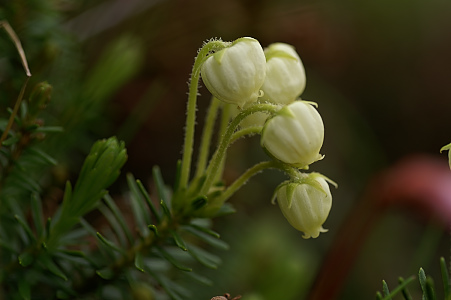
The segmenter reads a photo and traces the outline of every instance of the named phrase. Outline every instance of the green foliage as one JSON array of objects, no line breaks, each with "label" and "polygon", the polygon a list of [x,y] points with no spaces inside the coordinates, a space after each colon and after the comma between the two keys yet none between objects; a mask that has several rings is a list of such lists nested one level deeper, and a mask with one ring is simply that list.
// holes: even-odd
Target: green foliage
[{"label": "green foliage", "polygon": [[[1,293],[11,299],[28,299],[57,298],[64,299],[97,297],[102,298],[111,293],[113,286],[120,289],[122,295],[147,295],[145,299],[153,299],[158,289],[163,288],[172,299],[183,299],[188,293],[185,288],[174,281],[173,268],[178,269],[184,273],[191,273],[189,277],[204,284],[211,284],[209,279],[193,273],[192,265],[196,261],[209,268],[217,268],[222,260],[202,248],[204,243],[222,249],[227,249],[227,245],[218,239],[220,235],[209,228],[209,222],[177,215],[172,212],[168,188],[164,182],[159,167],[154,167],[153,172],[159,201],[154,201],[140,181],[128,173],[127,178],[129,189],[124,195],[131,208],[133,222],[122,211],[106,190],[118,177],[120,170],[127,158],[124,144],[114,137],[97,141],[86,158],[74,186],[67,181],[62,202],[54,212],[45,211],[40,182],[29,170],[39,170],[58,163],[38,147],[44,140],[37,134],[47,131],[45,127],[34,124],[35,110],[27,110],[25,101],[21,111],[16,117],[14,128],[10,130],[2,148],[2,156],[0,240],[2,269],[0,273]],[[85,219],[96,208],[108,224],[100,231]],[[32,98],[47,99],[47,92],[42,93],[46,83],[37,86]],[[24,136],[32,143],[24,143]]]},{"label": "green foliage", "polygon": [[[401,277],[399,279],[399,284],[394,290],[390,292],[387,283],[383,280],[382,294],[378,291],[376,294],[376,299],[383,300],[388,300],[395,299],[394,296],[401,292],[404,300],[411,300],[413,299],[406,287],[416,280],[414,275],[405,280]],[[418,280],[421,288],[422,294],[422,300],[437,300],[433,279],[425,274],[424,270],[420,268],[418,276]],[[441,269],[444,300],[451,300],[451,292],[450,294],[451,284],[450,279],[445,260],[442,256],[440,259],[440,265]]]},{"label": "green foliage", "polygon": [[[61,189],[57,182],[67,177],[58,173],[66,169],[59,159],[68,159],[64,150],[86,144],[86,124],[98,117],[104,102],[118,86],[137,71],[141,55],[138,47],[129,47],[132,39],[125,37],[113,42],[78,93],[57,103],[65,103],[66,107],[49,105],[53,88],[48,82],[37,83],[27,97],[28,79],[21,81],[23,86],[1,91],[14,107],[0,112],[0,226],[0,298],[17,299],[132,299],[165,299],[182,299],[190,294],[179,278],[211,285],[211,280],[192,271],[198,263],[214,270],[222,261],[207,251],[205,247],[229,248],[219,238],[219,234],[211,230],[209,221],[196,219],[186,214],[175,214],[171,204],[172,193],[165,183],[158,167],[153,168],[156,196],[152,198],[145,186],[130,174],[126,175],[128,187],[121,197],[112,197],[107,190],[116,180],[127,158],[125,144],[114,137],[99,140],[93,144],[79,171],[75,184],[67,180],[61,197],[54,203],[50,195],[51,189]],[[55,120],[55,107],[65,128],[45,125],[48,120]],[[15,57],[14,51],[2,52],[9,66],[11,56]],[[18,78],[24,74],[13,72],[7,76]],[[70,103],[81,99],[74,110]]]}]

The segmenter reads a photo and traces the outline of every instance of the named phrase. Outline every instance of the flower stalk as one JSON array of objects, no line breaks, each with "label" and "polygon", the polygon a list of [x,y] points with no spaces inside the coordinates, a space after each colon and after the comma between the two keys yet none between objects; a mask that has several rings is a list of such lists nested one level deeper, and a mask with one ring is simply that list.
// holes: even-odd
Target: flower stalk
[{"label": "flower stalk", "polygon": [[185,130],[185,137],[184,144],[179,188],[184,189],[186,188],[188,183],[191,167],[194,139],[194,129],[195,125],[196,109],[198,90],[198,82],[199,84],[201,66],[206,59],[209,53],[220,50],[228,45],[228,43],[218,40],[211,40],[202,47],[196,57],[191,76],[187,106],[187,114]]},{"label": "flower stalk", "polygon": [[235,131],[238,127],[241,121],[249,115],[256,112],[261,112],[276,113],[279,108],[277,105],[269,104],[256,104],[243,111],[235,117],[229,125],[218,147],[211,160],[206,172],[206,180],[200,192],[201,195],[206,195],[212,186],[214,182],[213,181],[224,158],[226,151],[231,143],[232,137]]},{"label": "flower stalk", "polygon": [[218,111],[220,107],[221,103],[217,98],[213,96],[210,105],[208,109],[206,120],[204,125],[200,147],[197,165],[195,176],[196,179],[202,176],[206,168],[207,164],[209,151],[211,143],[211,138],[212,140],[214,126]]}]

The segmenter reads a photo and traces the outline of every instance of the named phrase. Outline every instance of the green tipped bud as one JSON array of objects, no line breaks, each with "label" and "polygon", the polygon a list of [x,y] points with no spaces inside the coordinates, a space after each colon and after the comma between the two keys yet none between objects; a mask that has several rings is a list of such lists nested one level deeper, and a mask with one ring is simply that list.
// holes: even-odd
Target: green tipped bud
[{"label": "green tipped bud", "polygon": [[114,137],[97,141],[93,146],[83,165],[78,179],[73,189],[69,181],[67,181],[63,202],[52,223],[51,230],[47,244],[49,248],[57,247],[60,237],[76,224],[82,216],[94,209],[105,194],[108,187],[116,180],[120,173],[120,170],[127,160],[127,156],[124,142],[119,141]]},{"label": "green tipped bud", "polygon": [[291,164],[300,168],[304,168],[314,162],[323,158],[319,152],[322,146],[324,138],[324,127],[321,116],[311,103],[304,101],[296,101],[291,104],[284,107],[277,112],[275,116],[266,122],[262,132],[261,140],[261,144],[271,156],[285,163]]},{"label": "green tipped bud", "polygon": [[95,191],[100,191],[105,189],[115,181],[120,174],[120,170],[127,160],[127,156],[124,141],[118,141],[116,137],[112,137],[110,138],[97,141],[93,146],[83,165],[79,178],[75,187],[75,192],[80,186],[80,189],[94,192]]},{"label": "green tipped bud", "polygon": [[317,238],[321,232],[327,232],[328,230],[323,228],[323,224],[326,220],[331,209],[332,203],[332,198],[328,183],[326,178],[320,174],[315,173],[306,174],[299,180],[295,182],[286,182],[281,184],[277,189],[275,195],[280,208],[284,216],[293,227],[298,230],[304,232],[303,238]]},{"label": "green tipped bud", "polygon": [[29,102],[29,114],[34,116],[35,115],[41,110],[45,109],[48,104],[51,100],[52,86],[46,82],[41,82],[35,86],[30,95]]},{"label": "green tipped bud", "polygon": [[263,93],[262,100],[269,101],[278,104],[288,104],[293,102],[301,95],[305,88],[306,84],[306,80],[305,71],[301,60],[293,46],[283,43],[275,43],[264,49],[267,62],[266,65],[266,77],[262,87]]},{"label": "green tipped bud", "polygon": [[249,37],[245,37],[236,40],[228,47],[216,52],[206,59],[201,68],[201,73],[203,81],[210,92],[217,98],[227,103],[234,104],[242,108],[247,103],[255,102],[262,94],[260,89],[265,79],[266,67],[266,59],[262,47],[258,41]]}]

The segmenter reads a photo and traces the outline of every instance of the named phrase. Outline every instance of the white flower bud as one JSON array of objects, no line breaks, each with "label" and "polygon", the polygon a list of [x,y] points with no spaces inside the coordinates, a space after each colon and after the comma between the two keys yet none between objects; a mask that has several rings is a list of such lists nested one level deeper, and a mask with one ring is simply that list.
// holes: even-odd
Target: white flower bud
[{"label": "white flower bud", "polygon": [[279,110],[275,116],[266,122],[261,135],[261,145],[275,158],[283,162],[302,168],[306,167],[312,163],[323,158],[319,152],[322,146],[324,137],[324,127],[321,116],[311,103],[304,101],[296,101]]},{"label": "white flower bud", "polygon": [[304,67],[300,58],[293,46],[283,43],[275,43],[264,49],[264,51],[266,58],[266,77],[262,87],[264,94],[261,100],[269,101],[278,104],[288,104],[296,100],[301,95],[305,88],[306,84],[306,79]]},{"label": "white flower bud", "polygon": [[293,227],[298,230],[304,232],[303,238],[317,238],[321,232],[328,232],[322,226],[327,218],[332,206],[332,196],[326,179],[321,175],[317,173],[312,173],[296,182],[290,182],[282,183],[277,189],[275,195],[280,208],[284,216]]},{"label": "white flower bud", "polygon": [[235,104],[242,108],[247,103],[255,102],[262,95],[261,87],[264,81],[266,72],[266,59],[262,48],[259,42],[253,38],[246,37],[235,40],[230,46],[215,53],[206,59],[201,68],[201,73],[203,81],[210,92],[219,99],[227,103]]}]

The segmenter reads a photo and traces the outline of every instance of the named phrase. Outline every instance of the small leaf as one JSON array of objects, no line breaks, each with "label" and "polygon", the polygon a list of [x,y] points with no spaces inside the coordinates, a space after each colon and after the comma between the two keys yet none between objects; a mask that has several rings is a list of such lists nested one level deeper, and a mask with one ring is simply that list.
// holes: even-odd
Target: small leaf
[{"label": "small leaf", "polygon": [[23,252],[25,253],[20,254],[18,258],[19,264],[24,267],[26,267],[30,265],[34,260],[34,258],[32,254],[28,252]]},{"label": "small leaf", "polygon": [[9,240],[8,242],[0,240],[0,247],[1,247],[5,250],[1,251],[0,252],[4,253],[3,251],[6,250],[12,253],[16,253],[20,250],[14,249],[16,248],[12,247],[16,245],[12,245]]},{"label": "small leaf", "polygon": [[152,224],[147,227],[155,234],[156,238],[157,236],[158,238],[159,234],[157,226],[156,226]]},{"label": "small leaf", "polygon": [[151,275],[164,289],[168,295],[172,300],[185,300],[181,297],[180,297],[177,291],[178,289],[175,283],[163,275],[162,273],[158,272],[153,272],[146,264],[146,271],[151,274]]},{"label": "small leaf", "polygon": [[19,278],[18,283],[18,288],[20,296],[25,300],[31,300],[31,289],[29,284],[25,278]]},{"label": "small leaf", "polygon": [[91,263],[93,262],[81,251],[75,250],[58,249],[58,251],[55,251],[53,254],[55,258],[62,259],[66,261],[71,262],[80,266],[86,267],[91,265],[97,267],[97,265]]},{"label": "small leaf", "polygon": [[[408,290],[405,285],[405,281],[401,276],[398,280],[399,284],[402,288],[402,293],[405,300],[413,300]],[[409,277],[408,281],[410,279]],[[411,278],[413,278],[412,276]]]},{"label": "small leaf", "polygon": [[196,224],[192,222],[189,226],[190,226],[197,230],[201,231],[218,239],[220,238],[220,234],[206,227]]},{"label": "small leaf", "polygon": [[126,255],[126,251],[115,244],[111,241],[109,240],[101,234],[102,233],[97,232],[97,237],[100,242],[101,242],[106,246],[112,249],[113,250],[118,252],[124,255]]},{"label": "small leaf", "polygon": [[444,298],[447,300],[451,298],[451,284],[450,279],[445,260],[442,256],[440,259],[440,266],[441,270],[442,280],[444,291]]},{"label": "small leaf", "polygon": [[191,268],[183,266],[165,250],[161,247],[158,246],[156,247],[160,254],[168,261],[177,268],[183,271],[191,272],[192,270]]},{"label": "small leaf", "polygon": [[205,277],[198,274],[194,272],[190,272],[185,274],[190,278],[195,280],[207,286],[213,286],[213,281],[208,278]]},{"label": "small leaf", "polygon": [[188,251],[191,255],[194,258],[203,265],[209,268],[213,269],[217,269],[217,268],[221,263],[221,259],[218,257],[200,248],[193,245],[190,245]]},{"label": "small leaf", "polygon": [[80,221],[80,223],[85,230],[90,234],[95,237],[97,236],[97,232],[96,231],[85,219],[81,218]]},{"label": "small leaf", "polygon": [[163,201],[165,206],[167,207],[170,212],[170,208],[171,210],[170,200],[166,192],[166,188],[162,177],[160,168],[158,166],[154,166],[152,170],[152,173],[154,177],[155,183],[157,188],[157,192],[161,202],[162,201]]},{"label": "small leaf", "polygon": [[428,276],[426,279],[426,290],[427,300],[436,300],[435,290],[434,287],[434,283],[432,278]]},{"label": "small leaf", "polygon": [[227,202],[223,204],[220,209],[216,212],[215,217],[225,216],[228,215],[236,213],[236,211],[233,206],[229,203],[228,204]]},{"label": "small leaf", "polygon": [[17,221],[18,221],[21,226],[25,231],[28,237],[35,241],[36,241],[36,238],[33,233],[31,229],[27,223],[18,215],[16,215],[14,216]]},{"label": "small leaf", "polygon": [[34,226],[35,226],[38,237],[42,237],[44,234],[44,219],[42,207],[42,202],[38,193],[32,193],[31,198],[31,213],[33,217]]},{"label": "small leaf", "polygon": [[415,278],[413,275],[406,280],[401,283],[403,284],[398,285],[389,295],[382,298],[380,299],[387,300],[392,299],[396,294],[405,289],[406,286],[415,280]]},{"label": "small leaf", "polygon": [[174,230],[170,230],[170,232],[177,246],[184,251],[187,251],[187,248],[185,243],[181,236]]},{"label": "small leaf", "polygon": [[107,205],[116,218],[116,219],[119,223],[128,240],[129,244],[133,244],[134,243],[134,239],[132,234],[127,224],[123,215],[109,194],[108,194],[104,196],[104,199]]},{"label": "small leaf", "polygon": [[41,188],[37,182],[33,179],[30,177],[28,172],[22,171],[24,172],[17,172],[16,175],[20,182],[18,182],[23,188],[32,192],[36,192],[40,193],[41,189]]},{"label": "small leaf", "polygon": [[95,258],[97,257],[93,257],[90,255],[85,255],[85,253],[81,251],[76,250],[72,250],[60,249],[56,252],[54,253],[55,257],[61,257],[67,260],[75,262],[79,264],[88,264],[92,266],[96,269],[100,268],[99,261]]},{"label": "small leaf", "polygon": [[425,297],[425,300],[430,300],[426,298],[427,297],[426,294],[426,276],[424,270],[421,268],[420,267],[419,274],[419,280],[421,288],[423,292],[424,299]]},{"label": "small leaf", "polygon": [[39,257],[39,262],[43,264],[46,269],[55,275],[61,278],[66,281],[67,281],[67,277],[66,276],[61,270],[53,261],[49,256],[45,255]]},{"label": "small leaf", "polygon": [[170,219],[172,219],[172,216],[170,210],[165,201],[161,200],[160,205],[162,208],[165,215]]},{"label": "small leaf", "polygon": [[225,242],[208,234],[207,234],[202,231],[200,231],[195,228],[191,226],[185,226],[184,229],[202,240],[208,244],[212,246],[223,250],[227,250],[229,249],[229,245]]},{"label": "small leaf", "polygon": [[20,139],[18,136],[13,136],[7,139],[2,142],[2,146],[6,146],[7,147],[17,143]]},{"label": "small leaf", "polygon": [[51,217],[47,218],[47,220],[45,224],[45,237],[48,238],[48,236],[49,236],[52,223],[52,219],[50,218]]},{"label": "small leaf", "polygon": [[385,298],[385,299],[389,300],[393,299],[390,296],[390,292],[387,284],[385,280],[382,281],[383,290],[383,294]]},{"label": "small leaf", "polygon": [[[114,214],[106,205],[102,204],[100,204],[98,208],[98,209],[106,219],[110,225],[116,236],[119,242],[119,243],[122,247],[126,247],[127,245],[125,234],[120,224],[121,221],[117,220],[117,218]],[[124,217],[121,214],[120,217]],[[124,221],[125,223],[125,220],[121,220]]]},{"label": "small leaf", "polygon": [[110,269],[104,269],[96,271],[96,274],[100,276],[102,278],[106,280],[109,280],[113,278],[114,276],[114,272]]},{"label": "small leaf", "polygon": [[158,224],[161,223],[161,218],[160,213],[156,208],[150,197],[148,193],[144,187],[140,180],[136,180],[136,182],[140,190],[146,201],[146,202],[155,218]]},{"label": "small leaf", "polygon": [[136,268],[137,269],[142,272],[145,272],[144,268],[144,264],[142,255],[139,251],[135,256],[134,264]]},{"label": "small leaf", "polygon": [[57,165],[57,161],[53,158],[44,152],[36,148],[32,147],[33,148],[28,148],[27,151],[41,158],[42,160],[51,165]]},{"label": "small leaf", "polygon": [[382,294],[378,291],[376,293],[376,300],[383,300]]},{"label": "small leaf", "polygon": [[137,186],[134,178],[132,174],[127,174],[127,182],[130,189],[131,190],[130,201],[135,219],[137,225],[142,235],[142,236],[146,236],[148,232],[147,227],[151,222],[148,214],[143,204],[144,200]]}]

